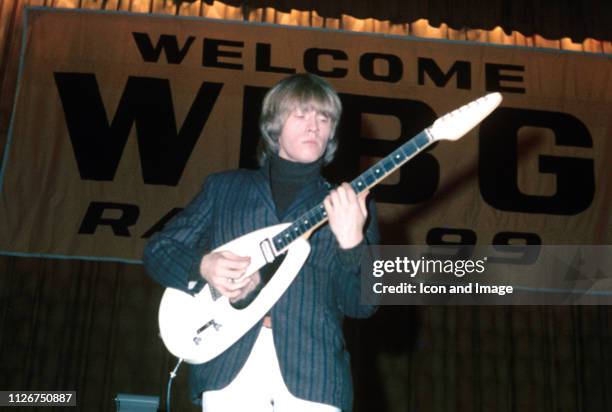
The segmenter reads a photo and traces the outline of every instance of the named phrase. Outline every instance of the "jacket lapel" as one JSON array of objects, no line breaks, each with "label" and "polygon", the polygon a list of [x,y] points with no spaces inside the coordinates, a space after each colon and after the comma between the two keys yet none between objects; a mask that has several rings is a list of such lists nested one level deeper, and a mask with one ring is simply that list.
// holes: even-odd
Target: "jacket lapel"
[{"label": "jacket lapel", "polygon": [[261,197],[265,206],[265,207],[269,208],[273,216],[277,216],[276,212],[276,208],[272,197],[270,185],[270,178],[269,165],[270,164],[266,163],[259,169],[252,174],[253,178],[253,182],[255,189]]}]

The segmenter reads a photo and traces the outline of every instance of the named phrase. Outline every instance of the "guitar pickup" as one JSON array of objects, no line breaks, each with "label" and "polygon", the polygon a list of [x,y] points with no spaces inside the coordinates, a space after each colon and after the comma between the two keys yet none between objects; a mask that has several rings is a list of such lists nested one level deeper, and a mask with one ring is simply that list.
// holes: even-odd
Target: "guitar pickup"
[{"label": "guitar pickup", "polygon": [[274,254],[271,243],[269,239],[265,239],[259,244],[262,253],[267,263],[270,263],[274,261],[276,257]]}]

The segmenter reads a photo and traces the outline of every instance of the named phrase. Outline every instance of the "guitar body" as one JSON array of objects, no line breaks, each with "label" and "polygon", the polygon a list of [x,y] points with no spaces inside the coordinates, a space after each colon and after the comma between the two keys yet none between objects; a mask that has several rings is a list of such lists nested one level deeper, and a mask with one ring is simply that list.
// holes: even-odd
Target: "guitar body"
[{"label": "guitar body", "polygon": [[[282,295],[299,272],[310,251],[310,246],[307,240],[299,238],[287,250],[287,254],[275,273],[251,303],[243,309],[235,309],[226,297],[222,296],[215,299],[208,283],[198,294],[194,295],[172,288],[167,288],[163,295],[159,310],[159,318],[160,334],[165,345],[172,354],[191,364],[199,364],[209,361],[227,349],[264,317],[274,304]],[[291,224],[280,224],[260,229],[235,239],[221,246],[213,251],[229,251],[237,255],[251,257],[251,262],[246,272],[251,274],[262,268],[268,263],[260,247],[261,243],[286,229]]]}]

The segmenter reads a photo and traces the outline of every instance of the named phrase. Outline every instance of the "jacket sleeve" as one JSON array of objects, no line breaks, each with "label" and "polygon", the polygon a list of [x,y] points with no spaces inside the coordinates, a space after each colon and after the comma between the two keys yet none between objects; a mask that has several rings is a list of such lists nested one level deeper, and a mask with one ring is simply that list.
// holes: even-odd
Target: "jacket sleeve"
[{"label": "jacket sleeve", "polygon": [[338,247],[334,262],[334,278],[337,303],[338,307],[343,314],[350,317],[359,318],[365,318],[373,315],[377,308],[376,304],[367,304],[361,302],[361,261],[364,254],[370,252],[369,245],[377,245],[380,237],[379,234],[375,203],[371,200],[368,204],[368,219],[364,239],[360,244],[351,249],[343,250]]},{"label": "jacket sleeve", "polygon": [[208,177],[198,195],[161,231],[155,234],[145,246],[143,260],[146,271],[152,278],[165,287],[171,287],[188,292],[188,283],[192,280],[204,281],[199,272],[200,261],[209,248],[209,235],[211,227],[214,193],[214,181],[213,177]]}]

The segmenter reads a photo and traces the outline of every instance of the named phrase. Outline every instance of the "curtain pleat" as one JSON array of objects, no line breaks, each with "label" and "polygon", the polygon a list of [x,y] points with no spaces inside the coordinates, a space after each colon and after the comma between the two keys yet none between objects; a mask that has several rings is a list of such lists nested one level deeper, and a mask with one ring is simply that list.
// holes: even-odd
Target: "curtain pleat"
[{"label": "curtain pleat", "polygon": [[[477,0],[338,0],[225,0],[224,3],[237,7],[262,8],[271,7],[286,13],[294,9],[302,11],[316,11],[319,15],[329,18],[341,18],[344,14],[360,19],[371,18],[390,21],[394,23],[410,23],[422,18],[427,19],[435,26],[445,23],[457,30],[465,28],[490,30],[499,25],[508,33],[517,31],[530,36],[537,33],[547,38],[556,39],[568,37],[581,42],[586,38],[612,41],[612,29],[609,23],[612,16],[612,4],[606,0],[489,0],[485,2]],[[211,5],[214,0],[206,0]]]}]

